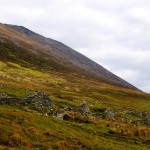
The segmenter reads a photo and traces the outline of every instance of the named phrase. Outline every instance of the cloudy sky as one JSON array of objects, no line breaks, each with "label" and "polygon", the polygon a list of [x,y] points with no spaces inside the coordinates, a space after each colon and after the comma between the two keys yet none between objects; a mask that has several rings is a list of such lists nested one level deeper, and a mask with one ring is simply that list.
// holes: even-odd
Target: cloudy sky
[{"label": "cloudy sky", "polygon": [[30,29],[47,37],[55,39],[62,42],[83,54],[87,56],[119,76],[141,89],[146,92],[150,92],[150,22],[150,0],[80,0],[28,0],[24,1],[20,0],[0,0],[0,22],[2,23],[15,24],[24,26]]}]

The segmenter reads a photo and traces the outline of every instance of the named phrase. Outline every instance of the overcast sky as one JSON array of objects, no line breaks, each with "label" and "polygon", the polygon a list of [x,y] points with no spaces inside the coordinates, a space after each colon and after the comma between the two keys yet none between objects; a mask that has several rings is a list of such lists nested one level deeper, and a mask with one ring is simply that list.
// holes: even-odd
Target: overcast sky
[{"label": "overcast sky", "polygon": [[150,22],[150,0],[80,0],[8,0],[0,0],[0,22],[4,23],[20,25],[24,26],[30,29],[47,37],[60,41],[76,50],[85,55],[114,73],[124,79],[146,92],[150,92]]}]

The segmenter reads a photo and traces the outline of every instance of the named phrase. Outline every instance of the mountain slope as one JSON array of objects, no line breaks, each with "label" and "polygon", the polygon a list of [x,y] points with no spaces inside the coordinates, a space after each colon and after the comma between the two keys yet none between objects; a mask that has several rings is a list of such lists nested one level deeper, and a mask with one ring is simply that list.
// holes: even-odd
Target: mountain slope
[{"label": "mountain slope", "polygon": [[[8,47],[8,39],[10,44],[11,41],[11,47],[13,44],[15,48],[16,45],[20,51],[20,55],[18,51],[16,52],[19,56],[21,60],[25,59],[27,63],[29,61],[39,66],[60,71],[64,70],[64,71],[77,73],[77,72],[82,75],[98,79],[104,82],[117,85],[128,88],[138,90],[137,88],[120,78],[99,65],[88,58],[79,53],[75,51],[69,47],[57,41],[47,38],[35,33],[24,27],[20,26],[11,25],[7,25],[1,24],[0,27],[1,45],[5,45],[5,42]],[[22,54],[27,55],[28,55],[28,57],[24,58],[23,59]],[[38,60],[42,61],[38,63]],[[35,57],[37,60],[34,61]],[[2,55],[2,50],[1,52],[1,57]],[[5,55],[4,53],[5,57],[6,59],[6,53]],[[28,61],[26,58],[30,59]],[[12,53],[14,53],[14,49]]]},{"label": "mountain slope", "polygon": [[61,43],[51,39],[48,39],[29,30],[24,27],[0,24],[0,149],[4,150],[7,149],[19,149],[62,150],[93,150],[97,149],[104,150],[108,149],[113,150],[150,150],[150,94],[142,92],[123,80],[114,75],[89,59]]}]

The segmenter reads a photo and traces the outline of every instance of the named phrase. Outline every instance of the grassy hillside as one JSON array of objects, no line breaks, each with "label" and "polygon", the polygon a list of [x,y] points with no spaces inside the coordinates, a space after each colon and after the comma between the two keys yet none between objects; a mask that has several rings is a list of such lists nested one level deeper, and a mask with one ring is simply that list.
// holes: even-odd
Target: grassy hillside
[{"label": "grassy hillside", "polygon": [[[136,90],[133,90],[110,84],[102,80],[97,80],[97,78],[92,78],[92,76],[87,76],[80,72],[81,70],[75,68],[71,68],[66,64],[58,65],[56,60],[52,58],[48,60],[42,55],[36,55],[36,53],[31,53],[23,47],[17,45],[0,35],[2,39],[0,42],[0,93],[6,93],[12,97],[23,98],[29,93],[33,93],[36,91],[41,91],[49,95],[54,107],[53,111],[54,112],[48,115],[43,113],[38,110],[34,110],[29,106],[0,104],[0,149],[6,150],[23,149],[35,149],[46,150],[50,149],[69,150],[79,149],[92,150],[110,150],[108,149],[117,150],[146,150],[150,149],[150,95]],[[83,113],[79,111],[71,111],[74,110],[78,110],[83,101],[87,101],[89,112],[87,113]],[[65,118],[61,117],[62,114],[67,116]],[[27,46],[29,51],[28,43]]]},{"label": "grassy hillside", "polygon": [[[92,150],[99,149],[113,149],[118,150],[122,149],[129,150],[144,150],[148,149],[149,141],[149,135],[145,135],[140,132],[146,130],[146,132],[150,132],[149,129],[144,128],[140,127],[137,129],[129,125],[123,124],[117,122],[107,121],[102,120],[98,121],[94,120],[89,117],[91,123],[84,123],[84,121],[81,123],[65,121],[61,121],[55,118],[51,117],[41,116],[40,114],[34,113],[26,112],[21,109],[15,107],[5,106],[0,106],[1,118],[0,132],[1,136],[0,137],[1,149],[5,149],[6,147],[9,149],[39,149],[43,150],[50,149],[63,149],[67,150],[77,149],[75,150],[82,149]],[[124,127],[124,132],[120,133],[116,131],[116,126]],[[128,130],[127,134],[125,130]]]},{"label": "grassy hillside", "polygon": [[[36,112],[26,112],[25,107],[1,105],[0,108],[0,122],[2,123],[0,126],[0,141],[1,149],[9,148],[20,149],[70,149],[127,149],[125,150],[134,149],[149,149],[149,139],[150,131],[149,126],[145,125],[139,123],[140,118],[129,114],[122,114],[122,111],[135,111],[137,112],[146,111],[150,114],[150,95],[140,92],[106,84],[93,80],[86,79],[85,77],[79,77],[75,73],[74,75],[70,74],[60,73],[53,71],[44,72],[40,70],[36,70],[32,68],[28,68],[12,61],[0,61],[0,91],[14,96],[21,97],[25,96],[27,93],[37,91],[42,91],[48,94],[58,108],[61,106],[68,107],[78,107],[83,101],[87,102],[92,112],[98,112],[104,109],[108,109],[112,111],[117,115],[121,115],[124,118],[129,118],[133,120],[133,123],[125,122],[120,119],[115,118],[115,119],[108,118],[104,119],[90,115],[89,116],[85,116],[79,113],[74,113],[70,116],[76,116],[77,119],[61,120],[56,117],[50,116],[45,116]],[[60,109],[59,111],[64,111]]]}]

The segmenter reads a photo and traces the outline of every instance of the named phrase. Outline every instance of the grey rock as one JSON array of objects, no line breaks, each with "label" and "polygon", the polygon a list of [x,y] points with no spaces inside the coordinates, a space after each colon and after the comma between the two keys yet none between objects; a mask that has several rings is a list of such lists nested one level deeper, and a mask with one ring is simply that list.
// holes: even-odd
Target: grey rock
[{"label": "grey rock", "polygon": [[143,118],[145,119],[141,120],[141,123],[146,125],[150,125],[150,118]]},{"label": "grey rock", "polygon": [[131,111],[129,112],[128,113],[128,114],[138,117],[143,118],[148,117],[148,113],[145,111],[141,112]]},{"label": "grey rock", "polygon": [[144,111],[143,113],[142,111],[142,117],[148,117],[148,112]]},{"label": "grey rock", "polygon": [[84,101],[77,110],[78,112],[83,113],[90,113],[90,112],[87,102]]},{"label": "grey rock", "polygon": [[138,117],[142,117],[142,113],[141,112],[131,111],[129,112],[128,113],[128,114]]},{"label": "grey rock", "polygon": [[29,93],[26,97],[22,98],[18,98],[12,97],[8,95],[5,93],[0,93],[0,104],[13,105],[29,106],[32,109],[44,114],[51,114],[53,110],[52,102],[50,98],[45,93],[39,92],[35,92],[37,93]]},{"label": "grey rock", "polygon": [[6,98],[10,98],[10,96],[8,94],[4,93],[0,93],[0,99]]},{"label": "grey rock", "polygon": [[15,97],[12,97],[5,93],[0,93],[0,104],[7,105],[18,105],[19,103],[19,99]]},{"label": "grey rock", "polygon": [[106,111],[102,113],[102,118],[105,119],[114,119],[115,118],[115,114],[111,111],[110,110],[106,110]]},{"label": "grey rock", "polygon": [[52,102],[50,98],[49,99],[48,95],[42,92],[38,92],[34,93],[30,93],[24,98],[19,102],[24,106],[29,106],[34,109],[41,112],[41,113],[46,114],[50,114],[52,110]]}]

